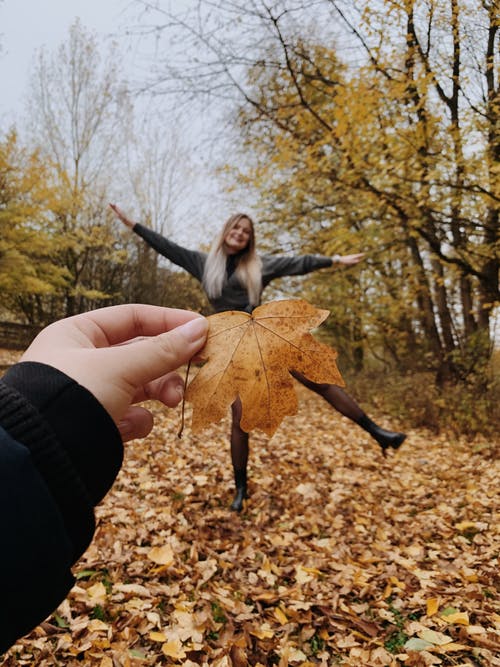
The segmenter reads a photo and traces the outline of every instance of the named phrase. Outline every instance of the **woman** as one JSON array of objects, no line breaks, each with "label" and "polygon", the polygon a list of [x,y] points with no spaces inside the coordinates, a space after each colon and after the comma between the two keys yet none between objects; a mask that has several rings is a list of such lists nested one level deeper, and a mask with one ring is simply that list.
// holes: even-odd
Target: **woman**
[{"label": "woman", "polygon": [[[133,223],[115,204],[109,204],[120,221],[130,228],[159,253],[183,268],[200,281],[215,312],[239,309],[250,313],[260,302],[262,291],[273,279],[284,276],[305,274],[337,263],[349,266],[356,264],[362,259],[363,253],[332,257],[308,255],[290,257],[270,255],[259,256],[256,252],[253,222],[249,216],[241,213],[231,216],[215,239],[208,254],[184,248],[138,223]],[[293,376],[304,385],[324,398],[332,407],[367,431],[380,445],[384,455],[388,448],[398,449],[407,436],[403,433],[394,432],[383,429],[373,422],[349,395],[336,385],[315,384],[296,372],[292,372]],[[231,453],[236,489],[236,494],[230,508],[235,511],[241,511],[244,500],[247,496],[247,468],[249,448],[249,436],[240,428],[241,404],[238,399],[232,406]]]}]

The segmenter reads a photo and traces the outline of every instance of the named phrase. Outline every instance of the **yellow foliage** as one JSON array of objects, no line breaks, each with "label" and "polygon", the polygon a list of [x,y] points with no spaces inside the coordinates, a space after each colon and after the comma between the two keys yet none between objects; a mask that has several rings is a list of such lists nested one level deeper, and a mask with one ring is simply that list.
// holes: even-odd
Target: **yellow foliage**
[{"label": "yellow foliage", "polygon": [[[459,30],[475,16],[474,24],[484,27],[473,34],[478,46],[492,18],[481,2],[463,3],[452,16],[433,1],[424,7],[388,1],[364,3],[358,30],[369,50],[370,58],[359,63],[342,62],[333,44],[315,36],[290,36],[286,60],[282,59],[282,43],[269,47],[269,62],[281,63],[281,67],[266,67],[266,60],[256,62],[249,72],[253,104],[238,113],[244,137],[244,155],[252,154],[251,168],[242,170],[241,181],[257,190],[270,247],[282,244],[295,251],[328,254],[365,250],[368,259],[352,281],[331,275],[309,279],[307,298],[335,312],[336,338],[352,348],[352,329],[363,328],[375,355],[407,369],[417,362],[415,350],[420,350],[421,369],[436,368],[438,375],[470,373],[471,363],[462,353],[474,345],[472,337],[477,330],[489,331],[482,304],[498,301],[498,215],[496,199],[500,186],[495,158],[496,104],[476,99],[479,86],[489,86],[486,69],[473,70],[452,51],[453,36],[468,40],[468,31]],[[474,104],[459,104],[449,84],[454,79]],[[484,369],[488,354],[476,350],[476,367]],[[432,39],[428,46],[423,41],[426,33]]]},{"label": "yellow foliage", "polygon": [[54,239],[51,235],[51,222],[49,214],[49,207],[54,193],[50,187],[47,167],[36,152],[31,153],[22,147],[15,132],[11,131],[0,144],[0,288],[5,304],[13,296],[25,294],[46,294],[54,291],[54,282],[61,278],[60,269],[51,261],[51,255],[54,249]]}]

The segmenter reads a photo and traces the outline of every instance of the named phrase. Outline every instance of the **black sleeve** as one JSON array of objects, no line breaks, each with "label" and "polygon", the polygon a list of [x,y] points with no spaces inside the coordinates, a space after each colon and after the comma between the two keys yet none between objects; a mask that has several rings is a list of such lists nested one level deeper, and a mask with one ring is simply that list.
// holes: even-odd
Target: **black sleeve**
[{"label": "black sleeve", "polygon": [[332,258],[327,256],[315,255],[285,256],[264,255],[262,258],[263,266],[263,284],[266,285],[274,279],[280,277],[306,274],[322,268],[327,268],[332,266],[333,262]]},{"label": "black sleeve", "polygon": [[168,259],[175,264],[183,268],[200,281],[202,280],[204,267],[206,258],[206,254],[201,252],[187,249],[179,245],[146,227],[136,222],[132,230],[157,252]]},{"label": "black sleeve", "polygon": [[0,527],[2,546],[0,553],[0,576],[2,595],[0,633],[0,653],[46,618],[64,599],[74,583],[71,567],[89,545],[95,529],[94,508],[110,488],[121,466],[123,451],[120,435],[110,416],[90,392],[56,369],[39,363],[25,362],[13,366],[0,381]]}]

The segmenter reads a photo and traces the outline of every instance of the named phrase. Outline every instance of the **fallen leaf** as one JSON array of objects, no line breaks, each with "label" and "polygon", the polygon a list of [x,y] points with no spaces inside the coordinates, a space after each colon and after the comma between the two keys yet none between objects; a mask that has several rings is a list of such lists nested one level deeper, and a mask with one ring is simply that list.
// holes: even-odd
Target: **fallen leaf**
[{"label": "fallen leaf", "polygon": [[447,623],[452,624],[469,625],[469,616],[467,612],[455,612],[457,613],[442,614],[441,616]]},{"label": "fallen leaf", "polygon": [[462,532],[471,529],[475,529],[477,526],[476,522],[470,521],[463,521],[455,524],[456,529]]},{"label": "fallen leaf", "polygon": [[287,646],[281,655],[283,664],[299,662],[303,664],[307,660],[307,656],[301,650],[294,647]]},{"label": "fallen leaf", "polygon": [[155,563],[159,565],[165,566],[169,566],[173,564],[175,559],[174,554],[172,548],[170,544],[167,544],[161,547],[153,547],[148,553],[148,558]]},{"label": "fallen leaf", "polygon": [[419,633],[419,637],[424,640],[436,646],[442,646],[452,642],[451,637],[442,633],[430,629],[426,629]]},{"label": "fallen leaf", "polygon": [[254,628],[249,629],[249,633],[254,636],[260,639],[268,638],[272,638],[274,635],[274,631],[270,627],[268,623],[263,623],[260,627]]},{"label": "fallen leaf", "polygon": [[164,643],[161,648],[164,655],[168,657],[172,658],[176,660],[181,660],[186,657],[186,653],[183,647],[182,642],[178,639],[174,639]]},{"label": "fallen leaf", "polygon": [[468,635],[473,635],[484,634],[486,633],[486,629],[482,626],[477,625],[473,625],[467,627],[466,631]]},{"label": "fallen leaf", "polygon": [[404,643],[404,648],[409,651],[421,651],[434,646],[433,643],[420,638],[412,638],[408,640]]},{"label": "fallen leaf", "polygon": [[434,665],[440,665],[444,662],[436,655],[426,650],[423,650],[418,654],[419,658],[419,663],[413,663],[418,665],[424,667],[430,667]]},{"label": "fallen leaf", "polygon": [[434,597],[435,598],[431,598],[427,599],[426,604],[427,610],[426,612],[427,616],[432,616],[436,614],[439,608],[439,599]]},{"label": "fallen leaf", "polygon": [[97,604],[101,605],[105,603],[107,595],[106,588],[100,581],[87,589],[87,594],[89,601],[93,604]]},{"label": "fallen leaf", "polygon": [[248,662],[245,651],[240,647],[234,644],[231,648],[230,655],[233,667],[248,667]]},{"label": "fallen leaf", "polygon": [[285,613],[278,607],[274,608],[274,615],[277,620],[281,625],[285,625],[289,622],[287,617]]},{"label": "fallen leaf", "polygon": [[296,566],[296,571],[295,578],[297,583],[301,584],[309,582],[314,579],[314,574],[311,570],[300,565]]},{"label": "fallen leaf", "polygon": [[103,622],[103,621],[97,619],[93,619],[89,622],[88,627],[89,631],[94,631],[96,632],[101,631],[105,631],[109,630],[109,624]]},{"label": "fallen leaf", "polygon": [[220,420],[239,395],[242,403],[241,428],[247,432],[257,428],[270,435],[274,433],[284,417],[297,413],[298,403],[290,370],[297,370],[313,382],[345,385],[336,365],[337,352],[330,347],[315,340],[309,332],[327,318],[328,311],[318,309],[303,300],[272,301],[254,310],[252,314],[236,311],[220,313],[209,317],[209,331],[207,341],[199,356],[207,362],[199,371],[187,389],[185,399],[193,404],[192,427],[193,433],[197,433],[212,423]]},{"label": "fallen leaf", "polygon": [[452,652],[463,651],[467,650],[467,646],[463,644],[455,642],[450,642],[450,643],[443,645],[439,646],[437,650],[438,650],[439,653],[445,653]]},{"label": "fallen leaf", "polygon": [[458,611],[455,607],[447,606],[441,612],[441,617],[445,617],[458,613]]},{"label": "fallen leaf", "polygon": [[127,594],[133,594],[138,596],[147,597],[151,597],[151,593],[145,586],[137,584],[118,584],[113,588],[113,592],[121,592]]}]

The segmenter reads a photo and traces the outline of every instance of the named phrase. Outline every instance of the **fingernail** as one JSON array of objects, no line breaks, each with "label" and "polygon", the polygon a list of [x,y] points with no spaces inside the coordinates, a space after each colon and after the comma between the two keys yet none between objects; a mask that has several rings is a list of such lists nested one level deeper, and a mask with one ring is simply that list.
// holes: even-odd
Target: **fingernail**
[{"label": "fingernail", "polygon": [[204,336],[207,332],[208,328],[208,324],[207,320],[203,317],[197,317],[180,326],[177,330],[190,342],[195,342]]}]

